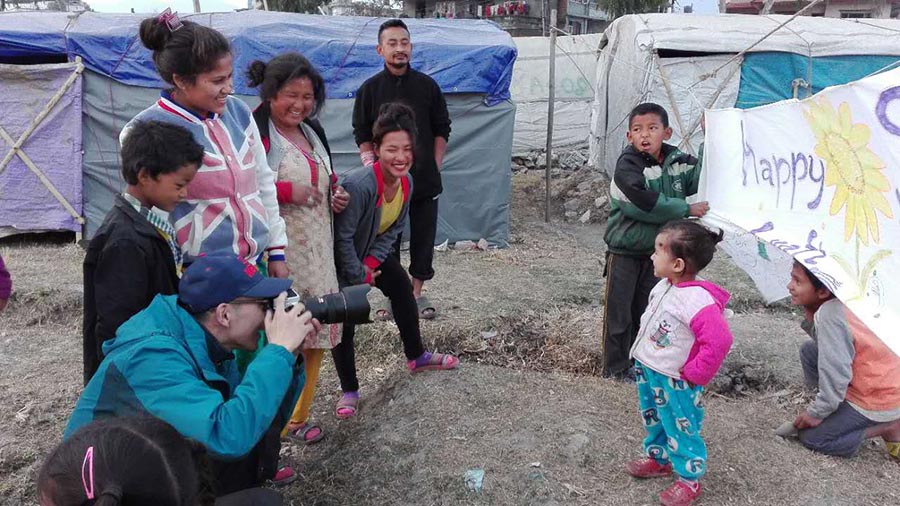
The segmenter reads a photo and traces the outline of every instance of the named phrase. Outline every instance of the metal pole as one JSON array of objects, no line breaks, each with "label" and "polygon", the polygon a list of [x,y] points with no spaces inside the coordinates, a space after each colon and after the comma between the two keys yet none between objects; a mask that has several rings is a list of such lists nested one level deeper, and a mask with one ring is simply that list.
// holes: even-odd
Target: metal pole
[{"label": "metal pole", "polygon": [[554,114],[555,90],[555,57],[557,15],[557,11],[555,8],[550,11],[550,29],[549,78],[548,119],[546,149],[546,168],[545,207],[545,222],[550,223],[551,172],[552,160],[552,149]]},{"label": "metal pole", "polygon": [[193,3],[194,13],[200,13],[201,11],[200,3],[199,0],[193,0]]},{"label": "metal pole", "polygon": [[541,0],[541,19],[542,37],[546,36],[547,21],[546,18],[546,8],[547,4],[545,3],[549,0]]}]

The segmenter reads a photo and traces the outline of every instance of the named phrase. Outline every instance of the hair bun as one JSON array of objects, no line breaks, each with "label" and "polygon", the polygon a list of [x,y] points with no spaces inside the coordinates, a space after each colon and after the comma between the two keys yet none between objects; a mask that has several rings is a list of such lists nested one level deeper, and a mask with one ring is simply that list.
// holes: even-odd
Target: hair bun
[{"label": "hair bun", "polygon": [[249,66],[246,74],[249,82],[248,84],[252,87],[258,87],[264,80],[267,66],[266,63],[260,60],[254,60]]},{"label": "hair bun", "polygon": [[711,238],[713,242],[713,244],[717,244],[721,242],[723,240],[724,236],[724,230],[719,228],[717,232],[710,229],[708,229]]},{"label": "hair bun", "polygon": [[170,38],[172,33],[164,23],[159,23],[156,17],[151,17],[143,20],[140,25],[139,30],[139,34],[142,44],[148,49],[155,52],[163,49]]},{"label": "hair bun", "polygon": [[403,119],[408,119],[414,121],[414,112],[410,107],[402,103],[396,102],[389,102],[382,105],[379,110],[378,116],[390,119],[396,121]]}]

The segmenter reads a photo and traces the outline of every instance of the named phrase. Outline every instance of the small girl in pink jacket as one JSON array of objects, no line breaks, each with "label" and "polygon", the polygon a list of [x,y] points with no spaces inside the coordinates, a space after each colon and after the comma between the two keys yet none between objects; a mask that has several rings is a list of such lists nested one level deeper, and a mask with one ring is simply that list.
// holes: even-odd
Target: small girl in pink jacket
[{"label": "small girl in pink jacket", "polygon": [[646,457],[626,464],[627,473],[638,478],[662,477],[675,473],[678,480],[660,495],[660,503],[667,506],[692,504],[701,492],[698,480],[706,471],[707,448],[700,435],[704,414],[701,399],[703,388],[715,375],[729,350],[733,339],[723,314],[729,295],[724,289],[709,282],[696,280],[697,274],[709,264],[715,251],[715,246],[722,238],[722,232],[714,233],[692,220],[678,220],[665,225],[656,237],[654,253],[651,257],[655,276],[662,279],[650,293],[648,306],[640,320],[640,330],[629,355],[635,360],[635,377],[638,389],[641,414],[647,433],[643,445]]}]

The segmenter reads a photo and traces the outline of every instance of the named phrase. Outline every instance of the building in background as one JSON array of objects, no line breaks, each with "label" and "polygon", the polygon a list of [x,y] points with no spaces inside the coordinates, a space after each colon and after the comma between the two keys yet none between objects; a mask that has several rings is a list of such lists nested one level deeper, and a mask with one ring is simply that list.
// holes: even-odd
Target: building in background
[{"label": "building in background", "polygon": [[568,33],[574,34],[597,33],[604,30],[609,21],[607,15],[599,6],[596,0],[403,0],[403,12],[407,17],[426,18],[478,18],[492,20],[513,36],[539,36],[548,34],[549,14],[552,7],[557,9],[558,26]]},{"label": "building in background", "polygon": [[400,10],[401,2],[396,0],[334,0],[318,7],[319,12],[326,15],[343,16],[388,17],[394,17],[400,14]]},{"label": "building in background", "polygon": [[38,1],[0,0],[0,11],[12,12],[33,11],[79,12],[89,11],[91,6],[79,0],[48,0]]},{"label": "building in background", "polygon": [[[879,18],[883,19],[900,17],[900,0],[825,0],[803,14],[814,17],[845,18]],[[725,0],[723,12],[741,14],[794,14],[811,3],[807,1],[785,0]]]}]

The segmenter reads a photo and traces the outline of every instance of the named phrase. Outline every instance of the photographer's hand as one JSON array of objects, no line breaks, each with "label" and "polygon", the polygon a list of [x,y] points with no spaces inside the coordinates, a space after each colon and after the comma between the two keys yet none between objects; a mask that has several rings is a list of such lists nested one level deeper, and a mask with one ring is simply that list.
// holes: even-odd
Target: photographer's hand
[{"label": "photographer's hand", "polygon": [[309,336],[314,334],[320,326],[312,317],[311,313],[305,310],[304,305],[299,303],[292,307],[289,311],[285,311],[286,292],[282,292],[274,301],[274,309],[267,312],[265,319],[265,330],[269,343],[279,345],[283,347],[296,356],[299,352],[305,339]]}]

